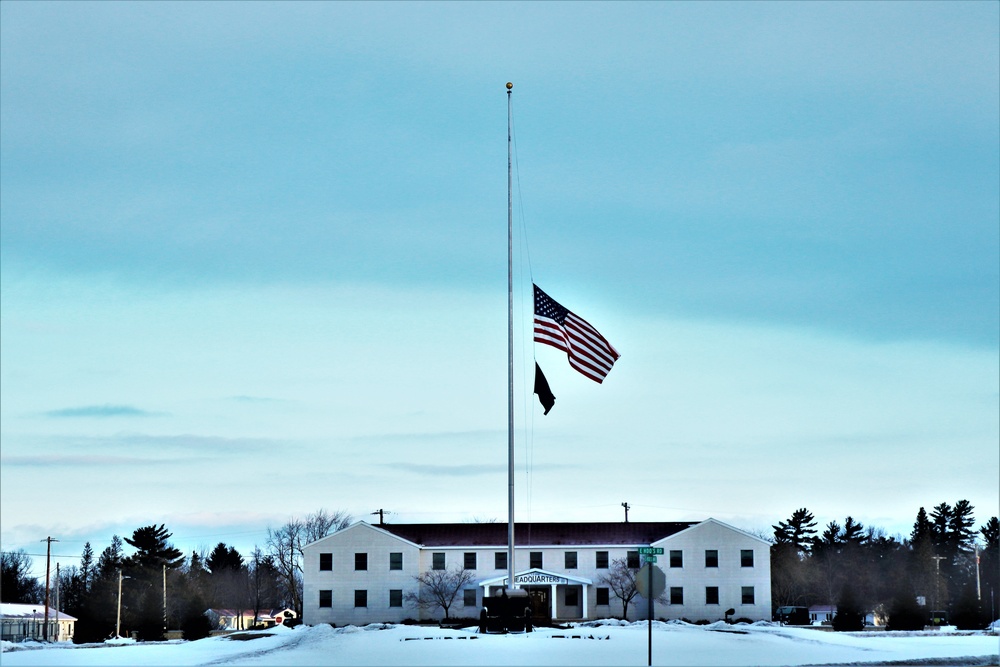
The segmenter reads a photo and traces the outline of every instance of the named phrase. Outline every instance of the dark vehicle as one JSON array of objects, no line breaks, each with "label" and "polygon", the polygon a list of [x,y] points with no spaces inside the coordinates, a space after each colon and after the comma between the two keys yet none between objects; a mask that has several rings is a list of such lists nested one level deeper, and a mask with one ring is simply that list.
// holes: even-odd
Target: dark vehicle
[{"label": "dark vehicle", "polygon": [[783,624],[790,625],[809,625],[810,621],[809,612],[807,607],[797,606],[785,606],[777,608],[774,616],[774,620]]},{"label": "dark vehicle", "polygon": [[503,590],[500,596],[485,597],[483,601],[484,608],[481,613],[480,620],[480,632],[494,634],[516,632],[532,632],[531,602],[527,592],[522,589],[514,589],[508,598],[507,590]]}]

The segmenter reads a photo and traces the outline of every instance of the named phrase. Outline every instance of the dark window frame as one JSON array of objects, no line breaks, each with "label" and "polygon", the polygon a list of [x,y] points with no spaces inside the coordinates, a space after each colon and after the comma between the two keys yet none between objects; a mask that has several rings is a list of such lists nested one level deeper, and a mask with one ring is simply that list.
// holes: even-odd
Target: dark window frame
[{"label": "dark window frame", "polygon": [[368,567],[368,556],[367,552],[355,552],[355,560],[354,571],[367,571]]},{"label": "dark window frame", "polygon": [[432,552],[432,570],[445,570],[447,561],[445,552]]},{"label": "dark window frame", "polygon": [[669,587],[669,597],[671,605],[684,605],[684,600],[683,587],[679,586],[674,587]]},{"label": "dark window frame", "polygon": [[355,589],[354,594],[354,608],[367,608],[368,604],[367,595],[368,592],[367,589]]},{"label": "dark window frame", "polygon": [[468,570],[474,570],[478,569],[477,565],[477,561],[478,561],[476,552],[463,552],[463,569]]},{"label": "dark window frame", "polygon": [[564,565],[565,569],[578,569],[578,551],[566,551],[564,555]]},{"label": "dark window frame", "polygon": [[333,553],[319,553],[319,571],[332,571],[333,567]]},{"label": "dark window frame", "polygon": [[595,555],[595,569],[609,569],[609,551],[597,551]]},{"label": "dark window frame", "polygon": [[705,552],[705,568],[719,568],[719,554],[718,550],[714,549],[706,549]]},{"label": "dark window frame", "polygon": [[319,592],[319,602],[318,604],[319,608],[332,608],[332,589],[320,589]]},{"label": "dark window frame", "polygon": [[669,568],[683,568],[683,550],[670,550],[668,555],[669,559]]},{"label": "dark window frame", "polygon": [[754,549],[741,549],[740,555],[741,567],[754,567]]},{"label": "dark window frame", "polygon": [[389,571],[402,570],[403,568],[403,552],[389,552]]}]

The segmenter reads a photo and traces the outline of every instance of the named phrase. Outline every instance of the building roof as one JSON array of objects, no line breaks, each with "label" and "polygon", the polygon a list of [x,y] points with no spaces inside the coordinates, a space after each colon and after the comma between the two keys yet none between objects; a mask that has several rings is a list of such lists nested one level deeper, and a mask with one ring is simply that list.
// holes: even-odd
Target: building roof
[{"label": "building roof", "polygon": [[[45,616],[45,604],[0,603],[0,618],[9,619],[43,620]],[[58,611],[58,619],[62,621],[74,621],[79,620],[74,617],[64,612]],[[57,610],[49,606],[49,621],[55,621],[57,616]]]},{"label": "building roof", "polygon": [[[515,523],[515,539],[517,547],[534,546],[577,545],[637,546],[650,544],[688,528],[698,522],[589,522],[585,523]],[[383,524],[376,527],[419,545],[427,547],[472,546],[507,547],[508,527],[506,523],[435,523],[431,524]]]}]

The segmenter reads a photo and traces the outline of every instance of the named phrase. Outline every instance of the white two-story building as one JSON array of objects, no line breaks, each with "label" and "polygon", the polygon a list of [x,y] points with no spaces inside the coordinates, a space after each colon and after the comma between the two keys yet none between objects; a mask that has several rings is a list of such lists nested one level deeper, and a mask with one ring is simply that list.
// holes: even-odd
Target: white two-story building
[{"label": "white two-story building", "polygon": [[[621,617],[623,604],[605,580],[619,559],[634,569],[641,565],[639,547],[658,547],[664,550],[655,563],[666,575],[666,590],[654,604],[654,618],[720,621],[731,608],[735,619],[771,620],[770,544],[765,540],[710,518],[700,522],[560,523],[516,524],[515,529],[515,586],[528,590],[535,615],[558,621]],[[339,625],[443,618],[441,610],[423,610],[407,605],[408,595],[418,593],[417,576],[424,572],[461,568],[472,573],[471,581],[458,595],[448,614],[452,617],[479,618],[484,596],[498,594],[508,580],[507,524],[494,523],[372,525],[359,522],[304,547],[304,587],[303,622],[310,625],[329,623]],[[628,619],[646,618],[648,603],[638,595],[628,610]]]}]

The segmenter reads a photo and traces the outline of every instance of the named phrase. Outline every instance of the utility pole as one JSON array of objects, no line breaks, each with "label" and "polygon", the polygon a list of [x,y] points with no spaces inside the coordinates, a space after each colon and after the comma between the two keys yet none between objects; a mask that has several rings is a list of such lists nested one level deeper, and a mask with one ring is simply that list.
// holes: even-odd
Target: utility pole
[{"label": "utility pole", "polygon": [[935,586],[935,596],[934,605],[935,609],[931,611],[939,610],[939,595],[940,573],[940,561],[946,559],[945,557],[937,556],[932,556],[932,558],[935,562],[936,567]]},{"label": "utility pole", "polygon": [[163,639],[167,640],[167,596],[166,579],[167,575],[166,568],[166,563],[163,566]]},{"label": "utility pole", "polygon": [[48,537],[40,541],[47,542],[45,592],[44,601],[44,624],[42,630],[42,635],[43,641],[48,641],[49,598],[50,572],[51,543],[57,540],[51,537]]},{"label": "utility pole", "polygon": [[630,508],[630,505],[626,502],[624,502],[620,505],[624,508],[625,512],[625,523],[628,523],[628,512]]},{"label": "utility pole", "polygon": [[59,615],[60,599],[60,567],[57,561],[56,568],[55,597],[55,610],[56,614],[55,633],[55,641],[59,641],[59,637],[60,619]]}]

